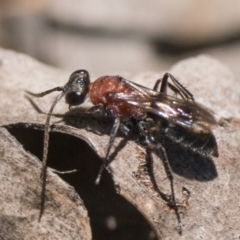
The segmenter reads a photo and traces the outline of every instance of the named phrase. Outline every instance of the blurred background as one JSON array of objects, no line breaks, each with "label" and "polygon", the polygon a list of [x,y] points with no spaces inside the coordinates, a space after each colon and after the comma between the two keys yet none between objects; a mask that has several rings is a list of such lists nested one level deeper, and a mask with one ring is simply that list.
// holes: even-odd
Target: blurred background
[{"label": "blurred background", "polygon": [[229,66],[236,76],[240,75],[240,69],[238,65],[240,58],[240,0],[221,1],[211,0],[182,0],[181,3],[177,0],[160,1],[118,0],[114,1],[100,0],[96,1],[88,0],[79,1],[73,0],[64,1],[52,0],[40,0],[36,1],[26,0],[0,0],[0,47],[11,49],[30,55],[45,63],[64,69],[72,71],[83,67],[92,73],[101,75],[110,74],[116,72],[125,72],[133,74],[148,71],[165,71],[179,60],[202,53],[210,54]]}]

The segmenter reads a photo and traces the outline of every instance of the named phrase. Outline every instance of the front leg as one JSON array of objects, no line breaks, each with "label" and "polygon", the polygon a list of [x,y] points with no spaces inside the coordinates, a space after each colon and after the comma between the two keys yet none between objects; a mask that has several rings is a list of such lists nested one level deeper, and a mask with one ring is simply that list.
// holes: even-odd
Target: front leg
[{"label": "front leg", "polygon": [[109,159],[108,159],[111,148],[112,147],[118,130],[120,126],[120,118],[115,118],[114,124],[111,131],[109,142],[106,154],[104,159],[103,160],[103,164],[102,164],[100,169],[96,180],[95,183],[97,185],[99,184],[102,174],[103,170],[107,167],[109,163]]}]

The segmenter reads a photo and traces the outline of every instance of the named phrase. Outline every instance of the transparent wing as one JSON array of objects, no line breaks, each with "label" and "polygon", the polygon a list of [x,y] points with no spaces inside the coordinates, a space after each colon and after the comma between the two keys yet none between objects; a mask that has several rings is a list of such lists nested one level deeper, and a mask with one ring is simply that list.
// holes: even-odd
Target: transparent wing
[{"label": "transparent wing", "polygon": [[[170,123],[178,125],[197,133],[206,133],[210,132],[217,124],[212,112],[197,102],[184,100],[170,96],[169,96],[152,90],[148,92],[148,97],[137,93],[133,94],[125,93],[121,93],[113,94],[112,98],[125,101],[129,104],[140,108],[145,110],[147,113],[151,113],[161,118],[165,119]],[[153,94],[150,93],[153,92]]]}]

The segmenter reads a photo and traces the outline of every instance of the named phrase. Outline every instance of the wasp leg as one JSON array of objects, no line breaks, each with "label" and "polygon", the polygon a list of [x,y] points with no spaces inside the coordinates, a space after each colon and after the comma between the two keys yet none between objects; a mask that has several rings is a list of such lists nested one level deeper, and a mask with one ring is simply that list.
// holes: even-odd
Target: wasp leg
[{"label": "wasp leg", "polygon": [[[160,83],[161,84],[159,93],[160,92],[166,94],[167,94],[167,88],[169,87],[175,94],[179,94],[180,95],[182,99],[192,101],[194,101],[194,98],[192,94],[177,80],[174,76],[169,73],[165,73],[163,77],[163,78],[157,80],[153,88],[154,91],[157,91],[159,87]],[[169,83],[168,79],[170,78],[172,80],[173,84]]]},{"label": "wasp leg", "polygon": [[107,151],[105,157],[103,161],[104,161],[102,165],[101,166],[101,167],[97,176],[97,179],[95,180],[95,184],[98,185],[100,181],[102,174],[103,170],[108,166],[109,162],[109,160],[108,159],[111,148],[112,147],[118,130],[120,126],[120,118],[116,118],[114,122],[114,124],[111,131],[110,138]]},{"label": "wasp leg", "polygon": [[161,139],[159,139],[161,135],[161,131],[156,123],[151,119],[147,119],[144,121],[139,122],[139,126],[140,136],[144,138],[144,143],[149,149],[154,150],[162,156],[162,160],[167,177],[168,178],[170,182],[171,192],[171,203],[175,212],[177,218],[178,224],[178,230],[181,235],[182,233],[181,219],[176,202],[174,188],[174,178],[172,172],[167,155],[166,151],[164,147],[161,143]]}]

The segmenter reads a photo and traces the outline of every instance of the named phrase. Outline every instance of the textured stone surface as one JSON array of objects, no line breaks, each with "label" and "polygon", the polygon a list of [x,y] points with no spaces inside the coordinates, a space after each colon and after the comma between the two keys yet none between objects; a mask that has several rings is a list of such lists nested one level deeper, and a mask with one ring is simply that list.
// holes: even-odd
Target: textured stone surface
[{"label": "textured stone surface", "polygon": [[1,160],[0,176],[1,182],[0,187],[1,191],[0,200],[1,204],[0,225],[0,238],[3,239],[91,239],[91,232],[89,222],[88,214],[84,206],[82,201],[74,190],[55,175],[49,172],[47,189],[46,193],[48,197],[44,215],[39,223],[38,221],[40,206],[40,194],[41,190],[40,179],[40,162],[32,155],[26,152],[13,136],[12,137],[6,129],[0,127],[0,162]]}]

